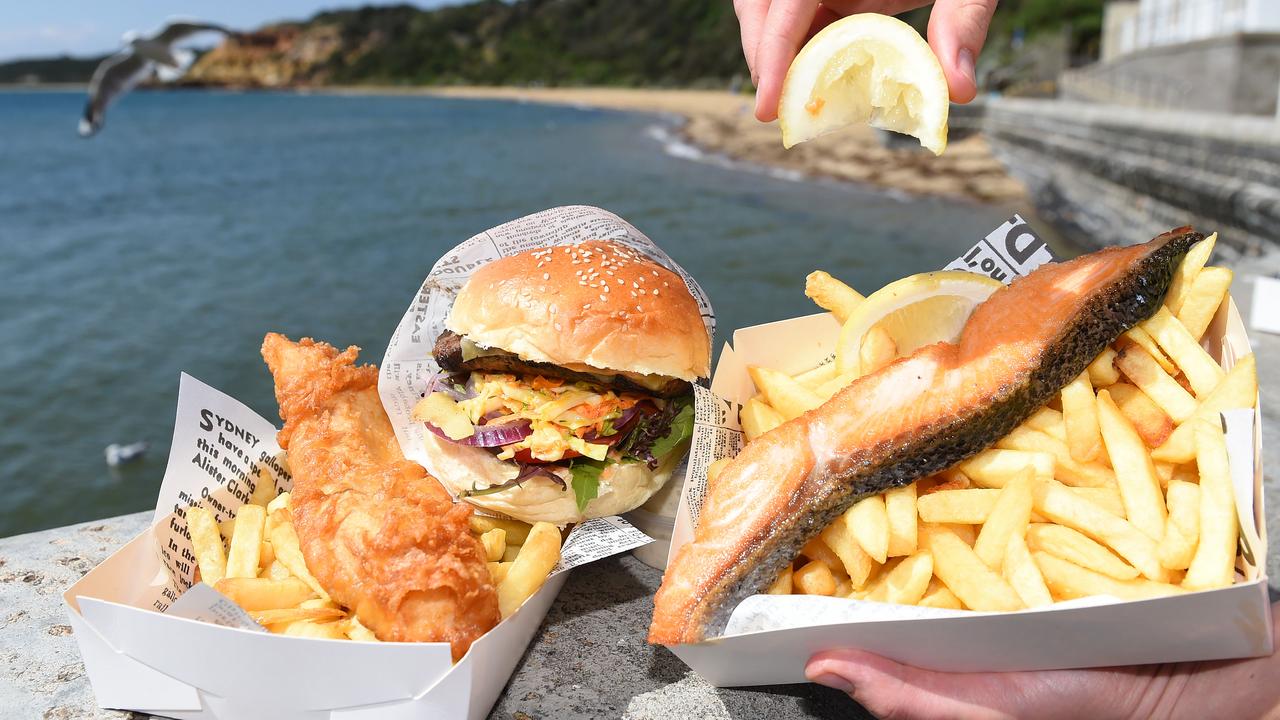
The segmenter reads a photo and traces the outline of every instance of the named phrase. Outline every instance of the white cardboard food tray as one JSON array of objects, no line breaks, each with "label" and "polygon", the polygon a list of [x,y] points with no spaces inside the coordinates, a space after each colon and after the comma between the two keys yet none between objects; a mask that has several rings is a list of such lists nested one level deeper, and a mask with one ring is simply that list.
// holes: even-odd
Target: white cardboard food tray
[{"label": "white cardboard food tray", "polygon": [[[566,571],[555,575],[512,616],[475,642],[468,653],[454,665],[448,643],[375,643],[290,637],[230,625],[253,625],[235,606],[200,608],[213,619],[221,608],[226,617],[207,622],[164,612],[185,590],[170,564],[183,562],[184,515],[174,507],[205,491],[232,514],[243,503],[234,496],[234,482],[220,486],[192,469],[192,454],[199,447],[218,446],[221,457],[248,457],[249,444],[275,453],[274,428],[243,405],[184,374],[180,389],[173,448],[158,502],[154,524],[67,589],[63,596],[96,698],[100,707],[141,711],[176,718],[383,720],[413,717],[482,718],[487,715],[568,575]],[[236,438],[222,424],[202,428],[204,418],[225,420],[243,432]],[[227,476],[235,476],[239,461],[216,467]],[[255,481],[272,480],[287,489],[288,477],[258,476]],[[194,494],[190,492],[194,482],[204,482]],[[172,553],[157,552],[169,542]]]},{"label": "white cardboard food tray", "polygon": [[[1228,588],[1134,602],[1092,599],[1011,613],[931,610],[835,598],[755,596],[741,603],[729,625],[750,626],[743,616],[768,611],[805,619],[787,628],[745,632],[669,648],[708,682],[721,687],[807,682],[803,671],[808,658],[818,651],[840,648],[864,649],[914,666],[945,671],[1004,671],[1106,666],[1262,656],[1272,652],[1271,616],[1265,572],[1266,542],[1262,483],[1260,410],[1226,412],[1233,470],[1243,522],[1242,535],[1247,558],[1239,568],[1243,578]],[[798,373],[830,359],[838,325],[828,313],[741,329],[721,356],[713,378],[711,393],[738,407],[756,393],[746,366],[761,365]],[[1211,354],[1229,365],[1251,349],[1235,302],[1224,303],[1203,341]],[[692,483],[687,480],[677,517],[668,560],[692,537],[694,522],[689,500]]]}]

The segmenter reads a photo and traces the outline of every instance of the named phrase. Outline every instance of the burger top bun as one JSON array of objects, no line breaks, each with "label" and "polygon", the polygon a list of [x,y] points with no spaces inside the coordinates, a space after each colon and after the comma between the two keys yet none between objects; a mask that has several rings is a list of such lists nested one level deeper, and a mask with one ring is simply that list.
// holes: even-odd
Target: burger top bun
[{"label": "burger top bun", "polygon": [[[621,514],[640,506],[669,479],[672,469],[667,462],[655,472],[639,462],[608,465],[601,474],[598,495],[580,512],[573,494],[551,479],[539,476],[523,481],[520,487],[491,494],[470,496],[465,499],[470,504],[528,522],[549,522],[561,526],[593,518]],[[503,461],[483,449],[453,444],[429,432],[425,436],[431,472],[457,494],[472,490],[473,484],[498,485],[515,477],[519,470],[515,464]]]},{"label": "burger top bun", "polygon": [[579,244],[528,251],[490,262],[476,271],[459,293],[445,325],[481,346],[509,351],[528,361],[673,377],[688,381],[709,375],[710,343],[698,306],[681,277],[636,251],[613,241],[591,240]]}]

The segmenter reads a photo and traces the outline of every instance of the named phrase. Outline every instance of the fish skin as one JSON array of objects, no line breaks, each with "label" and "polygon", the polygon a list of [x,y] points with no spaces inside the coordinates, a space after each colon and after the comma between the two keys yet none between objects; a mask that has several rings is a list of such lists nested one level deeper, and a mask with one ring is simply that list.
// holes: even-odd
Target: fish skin
[{"label": "fish skin", "polygon": [[825,404],[770,431],[746,447],[709,486],[694,539],[680,549],[665,574],[657,595],[648,641],[667,645],[697,642],[721,633],[736,605],[746,597],[763,591],[808,541],[861,498],[898,487],[943,470],[988,448],[1049,401],[1121,333],[1155,313],[1184,254],[1204,236],[1183,226],[1141,245],[1103,250],[1068,262],[1046,265],[997,292],[975,310],[957,342],[929,345],[844,388]]}]

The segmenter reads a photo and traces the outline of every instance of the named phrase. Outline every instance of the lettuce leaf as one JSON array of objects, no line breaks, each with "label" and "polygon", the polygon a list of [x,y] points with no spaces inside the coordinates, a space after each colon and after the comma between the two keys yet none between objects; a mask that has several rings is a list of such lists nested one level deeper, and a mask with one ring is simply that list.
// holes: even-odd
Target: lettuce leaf
[{"label": "lettuce leaf", "polygon": [[694,411],[692,395],[670,400],[659,413],[649,415],[640,421],[624,441],[617,446],[619,451],[626,457],[646,463],[652,469],[657,469],[661,457],[670,452],[683,441],[691,437],[693,431]]},{"label": "lettuce leaf", "polygon": [[688,403],[681,406],[671,422],[669,432],[664,436],[659,438],[651,445],[650,450],[651,455],[656,458],[661,458],[671,452],[683,442],[691,438],[694,430],[694,407],[692,403]]},{"label": "lettuce leaf", "polygon": [[605,462],[576,459],[568,466],[572,476],[571,483],[579,512],[585,512],[588,503],[598,496],[598,492],[600,476],[605,466]]}]

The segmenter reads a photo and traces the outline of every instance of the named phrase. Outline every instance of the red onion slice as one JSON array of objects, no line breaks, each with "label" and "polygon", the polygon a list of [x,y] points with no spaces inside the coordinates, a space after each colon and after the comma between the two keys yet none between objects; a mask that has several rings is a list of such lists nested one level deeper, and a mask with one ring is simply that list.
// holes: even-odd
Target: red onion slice
[{"label": "red onion slice", "polygon": [[488,448],[503,446],[520,441],[532,434],[531,422],[526,419],[497,425],[483,425],[475,427],[475,431],[472,436],[457,440],[451,439],[439,428],[430,423],[424,423],[428,429],[437,435],[453,443],[462,445]]}]

